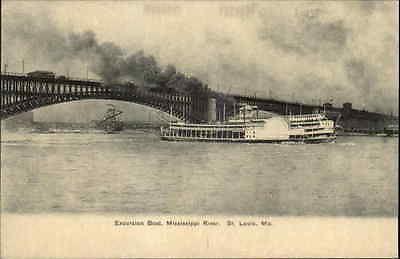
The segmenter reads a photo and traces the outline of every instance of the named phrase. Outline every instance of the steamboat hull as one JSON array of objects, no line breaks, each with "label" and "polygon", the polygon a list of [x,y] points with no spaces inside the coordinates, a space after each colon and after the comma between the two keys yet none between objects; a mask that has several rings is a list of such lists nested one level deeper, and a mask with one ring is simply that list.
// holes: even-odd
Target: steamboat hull
[{"label": "steamboat hull", "polygon": [[310,139],[304,140],[297,139],[289,140],[279,140],[257,139],[196,139],[188,137],[189,138],[181,137],[171,137],[161,136],[161,140],[165,141],[174,142],[194,142],[229,143],[248,143],[250,144],[255,143],[253,144],[259,143],[282,144],[311,144],[330,143],[334,143],[337,137],[317,138]]}]

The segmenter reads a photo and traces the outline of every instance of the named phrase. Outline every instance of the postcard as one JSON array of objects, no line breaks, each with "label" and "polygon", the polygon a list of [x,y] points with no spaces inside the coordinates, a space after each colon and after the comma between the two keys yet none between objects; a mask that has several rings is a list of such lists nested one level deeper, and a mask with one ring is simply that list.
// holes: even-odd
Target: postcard
[{"label": "postcard", "polygon": [[398,1],[92,1],[2,1],[1,18],[1,258],[325,258],[398,257],[398,143],[399,72]]}]

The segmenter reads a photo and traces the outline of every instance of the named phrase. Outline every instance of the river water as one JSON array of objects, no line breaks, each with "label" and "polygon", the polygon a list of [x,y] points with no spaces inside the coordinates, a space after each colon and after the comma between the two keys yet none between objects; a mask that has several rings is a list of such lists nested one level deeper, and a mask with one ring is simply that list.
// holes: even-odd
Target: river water
[{"label": "river water", "polygon": [[338,137],[337,142],[329,144],[252,144],[169,142],[160,141],[156,131],[131,131],[120,134],[72,133],[41,134],[37,133],[15,133],[3,131],[1,138],[1,203],[3,211],[11,213],[126,213],[234,215],[327,216],[395,216],[398,212],[398,138],[378,137]]}]

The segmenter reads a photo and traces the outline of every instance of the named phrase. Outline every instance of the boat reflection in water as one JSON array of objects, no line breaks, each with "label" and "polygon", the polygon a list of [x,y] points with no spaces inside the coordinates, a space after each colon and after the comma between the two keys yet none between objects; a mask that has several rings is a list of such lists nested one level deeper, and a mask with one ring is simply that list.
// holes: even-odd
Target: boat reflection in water
[{"label": "boat reflection in water", "polygon": [[281,143],[310,143],[333,142],[336,138],[334,122],[328,119],[325,114],[321,113],[296,115],[276,116],[265,119],[258,118],[258,110],[257,106],[241,105],[238,117],[220,123],[198,124],[190,124],[182,122],[170,122],[169,127],[161,127],[161,139],[173,141],[205,141],[228,142],[238,142],[253,143],[258,142]]}]

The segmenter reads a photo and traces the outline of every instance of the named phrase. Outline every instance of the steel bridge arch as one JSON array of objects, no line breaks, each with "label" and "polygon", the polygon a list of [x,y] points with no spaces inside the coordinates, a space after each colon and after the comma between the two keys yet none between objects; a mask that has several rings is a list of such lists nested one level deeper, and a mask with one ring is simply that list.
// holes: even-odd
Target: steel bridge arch
[{"label": "steel bridge arch", "polygon": [[134,101],[128,98],[118,98],[105,96],[76,97],[59,98],[55,102],[54,98],[48,97],[32,97],[19,102],[14,103],[6,108],[1,110],[1,120],[10,118],[19,114],[41,108],[49,106],[58,104],[74,102],[78,101],[95,100],[107,100],[120,101],[142,105],[147,107],[152,108],[173,116],[183,121],[185,120],[184,114],[180,111],[172,109],[168,105],[148,103],[149,102]]},{"label": "steel bridge arch", "polygon": [[157,93],[142,89],[136,86],[118,85],[106,85],[101,82],[80,80],[75,79],[59,80],[55,78],[32,78],[22,74],[5,74],[1,73],[1,105],[0,116],[2,120],[18,114],[36,109],[42,107],[56,104],[82,100],[96,99],[101,100],[112,100],[130,102],[150,107],[172,115],[181,120],[194,120],[192,113],[193,101],[191,96],[179,94],[169,94]]}]

